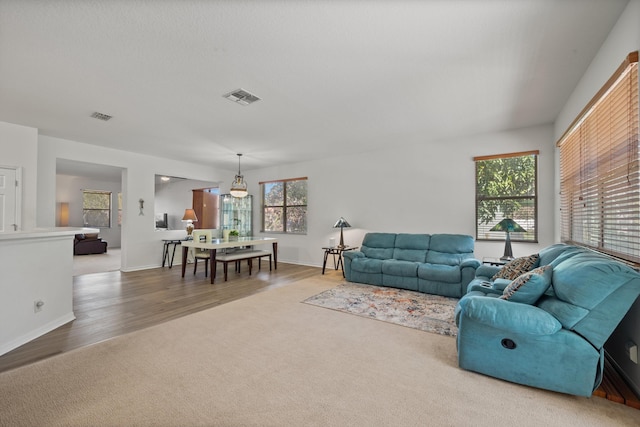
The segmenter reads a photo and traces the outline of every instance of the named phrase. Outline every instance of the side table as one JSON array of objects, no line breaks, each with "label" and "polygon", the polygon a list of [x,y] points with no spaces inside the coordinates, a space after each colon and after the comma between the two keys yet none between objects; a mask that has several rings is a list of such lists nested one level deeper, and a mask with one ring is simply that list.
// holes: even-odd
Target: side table
[{"label": "side table", "polygon": [[[163,254],[162,267],[164,267],[167,262],[170,269],[171,268],[174,260],[176,247],[176,246],[181,245],[182,239],[163,239],[164,246],[163,249]],[[170,254],[170,246],[173,245],[173,250]]]},{"label": "side table", "polygon": [[[338,270],[338,268],[342,268],[343,272],[343,278],[344,276],[344,270],[343,266],[342,253],[346,251],[356,250],[359,247],[346,246],[342,247],[338,246],[332,247],[323,247],[324,253],[324,259],[323,263],[322,274],[326,273],[325,272],[327,260],[329,255],[333,256],[335,270]],[[338,256],[337,261],[336,256]]]},{"label": "side table", "polygon": [[508,263],[508,260],[503,260],[499,258],[488,257],[484,257],[482,261],[484,265],[485,264],[486,264],[494,266],[503,266]]}]

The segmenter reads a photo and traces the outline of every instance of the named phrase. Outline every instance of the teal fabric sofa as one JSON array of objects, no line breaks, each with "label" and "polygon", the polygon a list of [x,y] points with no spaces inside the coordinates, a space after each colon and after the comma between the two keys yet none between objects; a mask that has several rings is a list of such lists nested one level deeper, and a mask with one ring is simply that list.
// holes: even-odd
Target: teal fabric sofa
[{"label": "teal fabric sofa", "polygon": [[558,244],[547,247],[538,253],[537,269],[520,276],[513,281],[503,278],[492,279],[498,268],[484,265],[477,269],[476,277],[469,285],[467,294],[459,301],[456,310],[458,362],[461,368],[499,378],[512,382],[579,396],[590,396],[602,381],[604,362],[604,344],[640,294],[640,274],[632,268],[605,255],[580,247]]},{"label": "teal fabric sofa", "polygon": [[420,234],[368,233],[364,237],[360,250],[343,252],[345,277],[348,281],[383,286],[399,288],[452,297],[460,297],[466,292],[467,286],[474,278],[476,270],[481,262],[474,258],[474,241],[471,236],[454,234]]}]

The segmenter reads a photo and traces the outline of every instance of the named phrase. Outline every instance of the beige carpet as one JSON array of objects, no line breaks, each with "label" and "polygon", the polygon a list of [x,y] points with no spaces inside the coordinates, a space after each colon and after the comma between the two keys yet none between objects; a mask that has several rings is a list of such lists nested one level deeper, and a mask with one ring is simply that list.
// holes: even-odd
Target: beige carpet
[{"label": "beige carpet", "polygon": [[108,248],[107,252],[102,254],[80,255],[75,255],[73,258],[73,276],[120,270],[121,266],[121,248]]},{"label": "beige carpet", "polygon": [[0,426],[56,426],[60,425],[109,426],[470,426],[520,425],[585,426],[640,425],[640,411],[599,398],[574,397],[512,384],[457,368],[455,339],[301,303],[305,299],[335,285],[320,277],[265,292],[189,316],[0,374]]}]

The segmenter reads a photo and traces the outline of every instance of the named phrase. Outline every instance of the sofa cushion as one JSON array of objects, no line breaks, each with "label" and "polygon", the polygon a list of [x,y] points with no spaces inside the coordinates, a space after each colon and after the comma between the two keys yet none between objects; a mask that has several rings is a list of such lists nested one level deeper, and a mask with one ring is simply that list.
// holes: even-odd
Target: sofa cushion
[{"label": "sofa cushion", "polygon": [[417,271],[419,263],[410,261],[392,260],[382,260],[382,273],[395,276],[417,277]]},{"label": "sofa cushion", "polygon": [[572,253],[571,256],[567,256],[553,268],[553,281],[555,294],[561,300],[590,310],[597,306],[619,288],[629,281],[637,277],[637,273],[632,268],[605,255],[599,254],[588,250],[577,253]]},{"label": "sofa cushion", "polygon": [[529,256],[517,258],[509,262],[502,267],[491,279],[492,280],[499,278],[504,278],[510,280],[514,280],[521,275],[534,269],[537,265],[539,261],[539,254],[534,254]]},{"label": "sofa cushion", "polygon": [[84,235],[87,240],[97,240],[99,235],[99,233],[85,233]]},{"label": "sofa cushion", "polygon": [[393,254],[393,258],[397,260],[420,262],[426,262],[427,250],[429,249],[430,237],[428,234],[398,234],[395,241],[395,246]]},{"label": "sofa cushion", "polygon": [[435,234],[431,236],[429,250],[427,254],[426,262],[433,264],[441,264],[453,266],[458,266],[464,259],[473,258],[474,245],[474,241],[472,237],[468,235],[446,234]]},{"label": "sofa cushion", "polygon": [[393,258],[396,235],[395,233],[367,233],[364,238],[361,248],[361,252],[365,254],[366,257],[380,260]]},{"label": "sofa cushion", "polygon": [[535,269],[529,272],[523,274],[514,280],[504,289],[503,294],[500,298],[506,300],[527,304],[534,304],[544,293],[551,284],[552,273],[553,269],[549,264]]},{"label": "sofa cushion", "polygon": [[571,329],[580,321],[589,314],[589,310],[577,306],[560,300],[556,298],[545,295],[535,304],[540,308],[546,311],[558,319],[564,328]]},{"label": "sofa cushion", "polygon": [[419,278],[431,281],[449,283],[460,283],[461,279],[461,272],[460,267],[448,265],[424,263],[418,267],[418,276]]},{"label": "sofa cushion", "polygon": [[539,265],[545,265],[549,264],[565,251],[574,249],[576,247],[561,243],[559,243],[547,247],[540,250],[538,254],[539,256]]},{"label": "sofa cushion", "polygon": [[365,273],[382,273],[382,266],[383,260],[379,259],[365,258],[354,258],[351,263],[351,268],[355,271]]},{"label": "sofa cushion", "polygon": [[378,248],[368,247],[363,245],[360,252],[363,252],[367,258],[380,260],[391,259],[393,254],[394,249],[393,247],[389,248]]},{"label": "sofa cushion", "polygon": [[473,253],[474,249],[474,242],[473,237],[469,235],[453,234],[434,234],[431,236],[430,249],[440,252],[451,253]]}]

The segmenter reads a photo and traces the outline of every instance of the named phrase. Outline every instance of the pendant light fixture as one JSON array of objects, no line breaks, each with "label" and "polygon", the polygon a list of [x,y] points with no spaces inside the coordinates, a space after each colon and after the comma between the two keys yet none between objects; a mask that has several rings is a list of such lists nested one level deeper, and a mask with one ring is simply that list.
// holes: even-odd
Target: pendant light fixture
[{"label": "pendant light fixture", "polygon": [[242,198],[248,195],[247,186],[246,182],[244,182],[243,176],[240,169],[240,159],[243,154],[237,154],[238,158],[238,165],[239,163],[238,173],[235,178],[231,186],[230,193],[233,197]]}]

